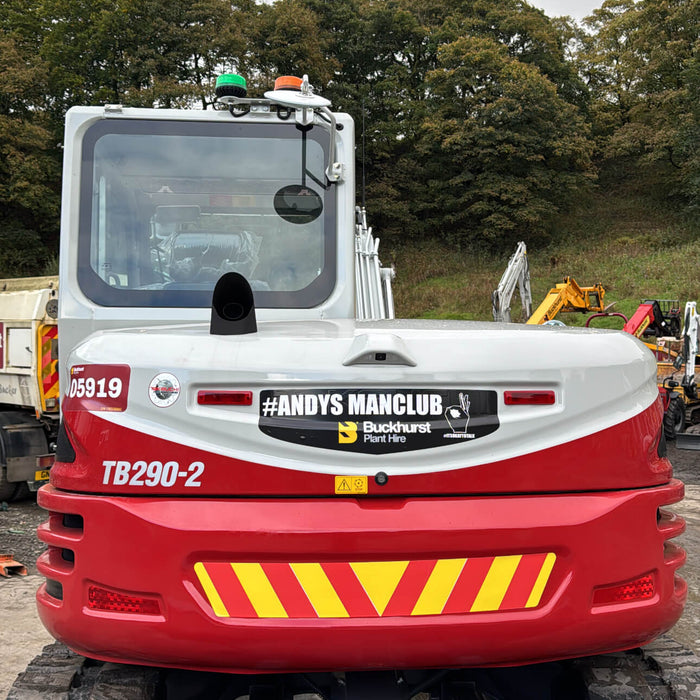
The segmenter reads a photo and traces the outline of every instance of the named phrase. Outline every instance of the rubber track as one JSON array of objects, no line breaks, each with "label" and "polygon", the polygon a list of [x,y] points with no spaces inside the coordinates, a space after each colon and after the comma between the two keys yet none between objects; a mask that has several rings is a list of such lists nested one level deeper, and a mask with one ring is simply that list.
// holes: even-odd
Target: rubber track
[{"label": "rubber track", "polygon": [[591,700],[697,700],[700,696],[700,658],[687,648],[667,636],[663,636],[645,647],[624,652],[580,659],[574,662],[583,676]]},{"label": "rubber track", "polygon": [[[589,700],[700,700],[700,658],[685,647],[665,635],[643,649],[578,659],[571,662],[571,669],[583,680]],[[167,670],[98,662],[86,659],[70,651],[59,642],[46,647],[17,678],[9,692],[6,700],[167,700],[166,684]]]},{"label": "rubber track", "polygon": [[7,696],[7,700],[155,700],[161,683],[161,669],[96,662],[77,655],[60,643],[56,642],[45,647],[40,655],[31,662],[25,671],[19,674]]}]

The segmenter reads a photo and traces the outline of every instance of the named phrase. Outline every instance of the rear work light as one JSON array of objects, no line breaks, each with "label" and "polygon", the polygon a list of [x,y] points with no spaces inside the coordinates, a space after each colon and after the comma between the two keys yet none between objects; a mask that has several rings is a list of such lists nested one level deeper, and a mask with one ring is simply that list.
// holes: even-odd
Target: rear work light
[{"label": "rear work light", "polygon": [[648,574],[630,581],[612,586],[602,587],[594,590],[593,601],[593,606],[608,604],[635,602],[650,599],[654,597],[655,591],[654,579],[652,574]]},{"label": "rear work light", "polygon": [[550,390],[540,390],[536,391],[504,391],[504,400],[506,405],[553,405],[555,402],[555,392]]},{"label": "rear work light", "polygon": [[128,595],[97,586],[91,585],[88,590],[88,609],[93,610],[107,612],[116,612],[151,615],[160,615],[161,613],[159,601],[157,599],[145,597],[137,595]]},{"label": "rear work light", "polygon": [[250,406],[253,402],[253,391],[202,390],[197,393],[197,404],[202,405],[227,406]]}]

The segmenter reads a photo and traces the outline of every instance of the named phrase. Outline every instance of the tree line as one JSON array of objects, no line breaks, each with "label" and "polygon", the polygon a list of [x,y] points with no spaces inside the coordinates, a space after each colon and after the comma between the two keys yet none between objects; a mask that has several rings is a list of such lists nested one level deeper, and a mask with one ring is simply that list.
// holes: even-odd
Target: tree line
[{"label": "tree line", "polygon": [[700,204],[700,0],[608,0],[580,25],[567,18],[550,19],[523,0],[280,0],[270,4],[246,0],[2,0],[0,16],[0,276],[39,274],[57,253],[62,129],[65,110],[74,105],[117,103],[127,106],[212,107],[215,79],[222,71],[245,74],[251,96],[261,95],[279,75],[309,75],[311,83],[340,110],[350,112],[358,127],[358,172],[365,171],[367,208],[376,231],[398,244],[432,236],[459,248],[509,249],[515,240],[543,241],[562,234],[555,230],[556,217],[595,184],[598,169],[616,158],[640,168],[659,167],[676,206],[693,213]]}]

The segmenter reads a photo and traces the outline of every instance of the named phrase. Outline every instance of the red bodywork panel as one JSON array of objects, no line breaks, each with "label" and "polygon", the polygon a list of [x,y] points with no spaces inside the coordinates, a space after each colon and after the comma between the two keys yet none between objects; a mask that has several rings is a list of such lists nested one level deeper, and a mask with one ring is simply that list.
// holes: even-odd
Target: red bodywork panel
[{"label": "red bodywork panel", "polygon": [[[64,425],[76,453],[76,460],[71,463],[57,461],[51,470],[51,483],[59,489],[84,492],[144,495],[230,495],[293,496],[334,494],[334,475],[293,469],[284,469],[240,460],[178,444],[127,429],[88,411],[64,413]],[[644,487],[666,483],[672,474],[671,464],[657,453],[663,410],[660,399],[630,420],[577,440],[518,457],[460,469],[391,476],[382,487],[369,478],[368,493],[376,496],[444,494],[511,493],[570,492]],[[149,486],[147,474],[142,473],[137,486],[130,483],[138,470],[133,466],[138,462],[150,463],[155,460],[165,463],[171,459],[177,462],[179,476],[169,488],[160,484]],[[131,467],[129,481],[123,485],[113,483],[116,464],[111,466],[106,485],[104,461],[128,462]],[[205,467],[197,477],[198,487],[189,487],[186,482],[193,474],[189,467],[200,462]],[[374,461],[376,473],[383,467],[381,459]]]},{"label": "red bodywork panel", "polygon": [[[49,632],[86,656],[116,661],[226,671],[272,671],[467,666],[531,663],[638,646],[668,630],[680,618],[686,595],[686,585],[675,573],[686,557],[683,551],[667,541],[684,531],[684,521],[658,508],[682,499],[683,485],[674,480],[667,485],[639,490],[567,495],[390,499],[225,499],[137,498],[68,494],[49,486],[41,489],[38,502],[52,514],[39,533],[50,549],[40,558],[39,569],[53,587],[60,583],[61,595],[43,585],[38,594],[39,613]],[[198,564],[310,562],[329,566],[352,562],[393,562],[410,557],[429,579],[439,560],[461,557],[475,560],[522,555],[525,562],[545,551],[557,557],[537,606],[499,609],[480,612],[446,609],[437,614],[415,615],[408,604],[380,616],[355,608],[348,617],[303,616],[290,610],[289,619],[254,616],[218,617],[195,569]],[[124,594],[157,599],[160,616],[88,610],[88,587],[93,584]],[[593,607],[594,589],[624,582],[649,574],[654,578],[653,598]],[[216,581],[224,599],[230,594]],[[347,572],[346,583],[358,585]],[[280,600],[288,601],[280,587]]]},{"label": "red bodywork panel", "polygon": [[[51,485],[39,490],[38,501],[51,515],[38,534],[49,547],[37,565],[48,581],[37,593],[40,617],[52,635],[83,655],[111,661],[229,672],[272,672],[480,666],[533,663],[634,647],[648,642],[672,627],[682,613],[687,585],[677,574],[686,553],[669,541],[684,531],[684,521],[662,508],[683,498],[683,484],[670,478],[670,463],[657,455],[661,413],[658,401],[635,418],[591,436],[530,455],[449,472],[390,477],[387,486],[370,485],[374,498],[333,496],[333,477],[241,462],[134,433],[85,412],[68,414],[76,462],[55,464]],[[189,489],[171,468],[172,488],[121,486],[122,494],[105,493],[103,460],[204,462],[200,486]]]},{"label": "red bodywork panel", "polygon": [[[68,494],[46,486],[39,493],[39,503],[52,514],[39,533],[50,549],[39,561],[40,573],[62,585],[62,601],[41,588],[38,594],[40,616],[51,634],[84,655],[115,661],[227,671],[278,671],[499,665],[535,662],[638,646],[669,629],[681,615],[687,586],[674,572],[684,561],[684,552],[666,541],[682,532],[684,521],[664,513],[657,523],[658,507],[682,499],[683,485],[674,480],[669,485],[641,490],[569,495],[360,500],[127,498]],[[411,616],[409,606],[383,618],[361,612],[345,618],[291,617],[287,619],[217,616],[195,571],[197,562],[285,562],[426,561],[429,572],[434,560],[455,557],[479,558],[552,551],[557,559],[536,608]],[[90,583],[128,594],[155,597],[159,602],[162,615],[97,612],[86,608]],[[651,599],[592,607],[594,588],[631,580],[651,572],[656,593]],[[81,515],[82,528],[64,527],[62,513]],[[61,550],[73,551],[74,562],[65,561]]]}]

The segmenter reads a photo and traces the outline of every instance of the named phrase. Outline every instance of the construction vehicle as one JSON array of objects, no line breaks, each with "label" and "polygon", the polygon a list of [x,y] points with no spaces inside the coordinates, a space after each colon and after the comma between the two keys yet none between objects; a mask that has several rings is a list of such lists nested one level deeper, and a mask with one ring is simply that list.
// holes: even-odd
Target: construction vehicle
[{"label": "construction vehicle", "polygon": [[59,401],[57,343],[57,277],[52,277],[0,280],[0,502],[19,498],[48,481],[48,468],[51,463],[59,422]]},{"label": "construction vehicle", "polygon": [[365,207],[356,207],[355,243],[356,312],[357,320],[391,319],[395,317],[392,281],[395,277],[395,271],[393,267],[386,268],[381,266],[378,253],[380,241],[373,236],[371,227],[368,227]]},{"label": "construction vehicle", "polygon": [[548,292],[545,298],[533,314],[532,309],[532,298],[529,267],[526,244],[521,241],[510,259],[497,287],[492,294],[492,310],[494,321],[511,323],[511,301],[517,286],[519,290],[523,318],[527,324],[554,324],[559,313],[574,312],[602,312],[605,291],[601,284],[590,287],[580,287],[573,278],[567,277]]},{"label": "construction vehicle", "polygon": [[[657,373],[664,414],[664,431],[666,439],[673,440],[685,430],[686,424],[693,422],[700,408],[694,376],[694,363],[690,364],[685,359],[689,352],[679,353],[671,348],[673,338],[680,335],[680,302],[676,300],[644,300],[631,318],[603,307],[605,291],[602,285],[581,288],[570,276],[550,290],[536,311],[529,316],[529,307],[531,303],[529,270],[524,243],[520,243],[492,296],[494,321],[510,322],[510,303],[516,284],[520,284],[520,294],[528,324],[565,325],[555,317],[561,312],[595,312],[586,321],[586,328],[596,318],[620,317],[624,321],[623,330],[638,338],[657,337],[654,343],[646,339],[645,344],[654,354],[657,360]],[[685,318],[690,320],[691,335],[697,336],[697,324],[692,324],[696,316],[694,305],[691,311],[687,306]],[[696,441],[700,450],[700,441],[689,435],[681,438],[681,446],[694,450]],[[681,383],[675,381],[674,376],[680,367],[688,369]],[[686,338],[684,347],[690,347]]]},{"label": "construction vehicle", "polygon": [[673,341],[681,337],[680,300],[643,300],[630,318],[619,312],[611,312],[607,309],[591,315],[586,321],[586,327],[590,327],[590,323],[597,318],[619,317],[623,320],[622,330],[641,339],[653,337],[655,340],[644,340],[645,345],[653,352],[659,362],[667,362],[672,361],[680,354]]},{"label": "construction vehicle", "polygon": [[522,315],[524,319],[529,319],[532,313],[532,299],[526,243],[522,241],[518,243],[515,253],[511,257],[496,289],[492,294],[492,309],[495,322],[511,322],[511,301],[517,285],[519,291],[522,309]]},{"label": "construction vehicle", "polygon": [[676,439],[678,448],[700,449],[700,444],[695,433],[685,433],[686,426],[697,423],[700,416],[700,398],[695,374],[698,351],[698,335],[700,330],[696,301],[686,302],[683,318],[682,344],[676,357],[665,362],[661,361],[657,363],[658,382],[664,395],[664,426],[667,438]]},{"label": "construction vehicle", "polygon": [[[175,697],[196,682],[202,697],[225,697],[436,698],[504,696],[493,689],[494,675],[471,673],[469,668],[536,665],[542,697],[566,697],[592,662],[542,663],[637,648],[672,628],[683,610],[687,586],[678,573],[686,554],[673,541],[685,526],[668,508],[684,496],[665,454],[655,362],[638,338],[619,332],[471,322],[356,320],[354,122],[312,91],[307,79],[284,82],[260,98],[247,98],[239,75],[221,79],[219,95],[227,108],[202,111],[76,106],[66,118],[59,296],[61,415],[55,464],[37,499],[50,515],[38,534],[48,547],[37,566],[46,580],[37,593],[39,615],[52,636],[85,658],[108,662],[103,680],[113,684],[118,668],[128,680],[118,697]],[[59,650],[61,669],[83,668],[64,693],[81,698],[97,667]],[[515,672],[507,681],[534,684],[533,671]],[[36,685],[22,675],[9,697]]]},{"label": "construction vehicle", "polygon": [[[0,355],[0,442],[3,461],[0,465],[0,501],[9,501],[38,490],[41,485],[48,482],[50,468],[53,463],[59,419],[58,343],[57,314],[58,277],[38,277],[0,280],[0,342],[4,350]],[[393,268],[382,268],[378,256],[379,240],[374,238],[367,224],[365,210],[358,207],[356,229],[356,269],[358,296],[357,310],[359,319],[394,318],[394,311],[391,281],[395,275]]]},{"label": "construction vehicle", "polygon": [[[666,439],[673,440],[682,435],[679,446],[693,448],[694,436],[684,434],[686,426],[696,422],[700,414],[700,396],[698,396],[695,370],[698,342],[698,327],[696,302],[686,302],[681,326],[680,300],[662,299],[658,300],[644,300],[629,319],[621,313],[611,313],[607,312],[595,314],[587,320],[586,327],[596,317],[620,316],[624,322],[622,330],[644,340],[645,344],[655,356],[657,363],[657,379],[664,410],[664,431]],[[679,372],[683,376],[678,380]]]},{"label": "construction vehicle", "polygon": [[644,300],[632,316],[624,325],[623,330],[640,338],[651,336],[662,337],[668,336],[679,337],[681,332],[680,304],[679,300]]},{"label": "construction vehicle", "polygon": [[[674,350],[672,340],[681,335],[680,304],[679,300],[644,300],[629,319],[622,313],[609,311],[609,307],[603,308],[605,290],[600,284],[590,287],[580,288],[572,278],[566,277],[564,282],[553,287],[527,323],[557,323],[555,316],[560,312],[595,312],[586,321],[586,328],[597,317],[620,317],[624,323],[622,330],[642,339],[654,336],[655,341],[645,340],[644,344],[652,351],[657,360],[658,383],[664,414],[664,432],[667,439],[673,440],[685,430],[686,425],[694,421],[700,409],[700,399],[697,395],[694,373],[694,361],[688,362],[690,342],[687,333],[694,337],[697,355],[697,325],[694,301],[686,305],[685,320],[684,352],[680,353]],[[681,368],[686,368],[682,382],[675,381],[674,375]],[[683,437],[680,444],[690,447],[695,444],[694,438]]]},{"label": "construction vehicle", "polygon": [[563,282],[555,285],[547,294],[539,306],[527,320],[526,324],[544,324],[554,320],[559,313],[576,312],[603,312],[605,291],[601,284],[597,284],[591,287],[580,287],[572,277],[566,277]]}]

